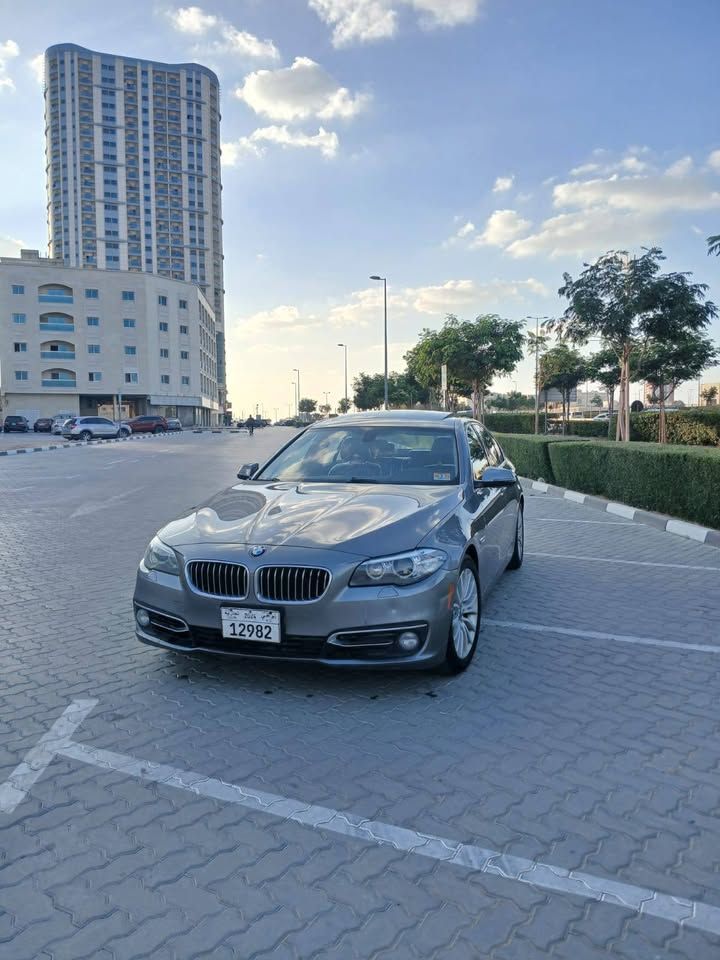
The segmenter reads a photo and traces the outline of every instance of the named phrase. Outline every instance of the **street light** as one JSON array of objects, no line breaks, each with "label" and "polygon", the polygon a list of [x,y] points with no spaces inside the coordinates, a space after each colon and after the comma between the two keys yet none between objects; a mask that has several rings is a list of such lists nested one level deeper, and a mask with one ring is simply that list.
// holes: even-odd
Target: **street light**
[{"label": "street light", "polygon": [[296,418],[298,415],[298,406],[297,389],[297,385],[295,381],[290,381],[293,388],[293,404],[296,410]]},{"label": "street light", "polygon": [[300,390],[300,370],[297,368],[293,368],[293,372],[297,373],[297,403],[296,408],[298,419],[300,413],[299,409],[300,397],[301,397]]},{"label": "street light", "polygon": [[348,389],[347,366],[347,345],[344,343],[338,343],[337,346],[344,348],[344,399],[347,400]]},{"label": "street light", "polygon": [[526,320],[536,320],[535,345],[535,429],[534,431],[536,435],[539,434],[539,396],[540,392],[539,387],[539,322],[550,318],[546,316],[539,317],[535,316],[527,316]]},{"label": "street light", "polygon": [[384,409],[388,410],[389,406],[388,401],[388,352],[387,329],[387,278],[376,275],[372,275],[370,279],[376,281],[382,281],[384,294]]}]

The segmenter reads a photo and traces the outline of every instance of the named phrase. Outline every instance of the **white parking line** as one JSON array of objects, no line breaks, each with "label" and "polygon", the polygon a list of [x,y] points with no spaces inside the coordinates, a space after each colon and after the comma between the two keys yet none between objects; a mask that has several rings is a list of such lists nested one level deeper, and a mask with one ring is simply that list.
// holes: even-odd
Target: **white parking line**
[{"label": "white parking line", "polygon": [[633,560],[587,556],[572,555],[544,552],[532,552],[526,551],[525,556],[540,557],[554,559],[564,559],[581,561],[644,566],[649,567],[702,571],[712,571],[720,574],[720,567],[712,566],[668,563]]},{"label": "white parking line", "polygon": [[11,812],[55,755],[134,777],[149,783],[160,783],[198,796],[229,803],[308,827],[384,846],[458,867],[549,890],[628,908],[643,916],[654,917],[714,934],[720,934],[720,908],[661,893],[648,887],[640,887],[543,862],[514,856],[376,820],[220,780],[203,774],[155,763],[70,741],[68,737],[97,702],[96,700],[75,701],[14,772],[4,812]]},{"label": "white parking line", "polygon": [[650,888],[619,882],[585,873],[421,832],[209,777],[203,774],[152,762],[70,741],[69,736],[98,701],[87,700],[74,702],[26,757],[3,787],[6,795],[2,812],[12,812],[55,755],[150,782],[186,791],[194,795],[233,804],[301,825],[383,846],[387,845],[397,850],[536,887],[628,908],[640,915],[654,917],[714,934],[720,934],[720,908],[664,894]]},{"label": "white parking line", "polygon": [[519,630],[527,632],[552,634],[592,640],[613,641],[643,645],[647,645],[689,651],[694,651],[713,654],[720,654],[720,645],[684,643],[679,641],[668,641],[651,638],[615,633],[608,633],[521,622],[500,620],[489,618],[483,618],[482,625]]},{"label": "white parking line", "polygon": [[69,739],[79,725],[97,704],[98,700],[76,700],[68,707],[50,729],[26,755],[24,759],[15,769],[5,783],[0,785],[0,813],[12,813],[17,805],[23,800],[31,787],[43,773],[60,749],[69,743]]},{"label": "white parking line", "polygon": [[569,523],[592,524],[600,524],[616,526],[627,526],[634,527],[640,530],[643,528],[637,524],[627,521],[599,520],[590,520],[570,518],[529,517],[525,517],[525,522],[546,522]]}]

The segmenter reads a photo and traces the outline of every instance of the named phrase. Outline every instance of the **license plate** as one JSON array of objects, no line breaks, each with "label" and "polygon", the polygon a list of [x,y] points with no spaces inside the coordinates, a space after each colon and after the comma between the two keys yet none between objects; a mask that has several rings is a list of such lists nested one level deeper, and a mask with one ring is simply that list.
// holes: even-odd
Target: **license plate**
[{"label": "license plate", "polygon": [[274,643],[281,643],[281,631],[280,612],[276,610],[264,610],[247,608],[225,607],[221,611],[222,633],[224,638],[242,640],[249,640]]}]

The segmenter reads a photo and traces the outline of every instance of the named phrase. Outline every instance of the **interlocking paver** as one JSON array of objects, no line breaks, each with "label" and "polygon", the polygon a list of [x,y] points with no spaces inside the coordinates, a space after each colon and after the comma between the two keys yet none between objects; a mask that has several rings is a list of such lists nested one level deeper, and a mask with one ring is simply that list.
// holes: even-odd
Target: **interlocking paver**
[{"label": "interlocking paver", "polygon": [[[287,434],[261,430],[253,437],[201,435],[3,460],[0,601],[0,783],[75,697],[100,700],[76,734],[78,741],[499,851],[720,906],[718,798],[720,794],[720,656],[485,626],[476,663],[464,676],[357,674],[178,655],[139,646],[133,636],[130,605],[135,564],[156,528],[234,479],[238,464],[272,449]],[[365,960],[469,957],[493,960],[716,959],[720,938],[606,903],[589,901],[316,830],[60,758],[55,760],[13,814],[0,820],[0,956],[49,960],[236,958]],[[570,520],[596,516],[581,505],[534,495],[527,497],[527,538],[530,555],[521,571],[504,577],[486,604],[486,618],[716,645],[720,606],[715,573],[565,559],[595,556],[720,567],[720,552],[640,525],[544,523],[542,517]],[[134,487],[142,492],[119,509],[103,510],[104,501]],[[83,584],[80,603],[67,584]]]}]

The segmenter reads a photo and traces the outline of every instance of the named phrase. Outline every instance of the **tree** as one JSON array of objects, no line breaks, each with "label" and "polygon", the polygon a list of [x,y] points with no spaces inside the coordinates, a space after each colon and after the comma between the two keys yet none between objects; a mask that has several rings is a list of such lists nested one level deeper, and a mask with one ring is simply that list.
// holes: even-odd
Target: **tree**
[{"label": "tree", "polygon": [[317,401],[309,398],[302,398],[299,403],[299,407],[298,408],[300,413],[310,414],[315,412],[317,408]]},{"label": "tree", "polygon": [[720,235],[714,235],[707,238],[708,250],[708,255],[714,254],[720,256]]},{"label": "tree", "polygon": [[533,396],[525,395],[518,391],[510,391],[507,395],[497,394],[491,395],[490,399],[490,403],[493,408],[499,410],[503,410],[532,409],[534,402]]},{"label": "tree", "polygon": [[607,397],[609,414],[611,419],[614,412],[614,398],[615,390],[620,383],[621,375],[620,363],[614,350],[610,348],[603,348],[586,359],[586,371],[588,379],[601,384],[605,389]]},{"label": "tree", "polygon": [[331,406],[328,404],[323,404],[319,406],[319,412],[327,416],[331,411]]},{"label": "tree", "polygon": [[570,399],[573,390],[577,388],[578,384],[587,378],[585,361],[579,352],[570,348],[564,343],[559,343],[544,354],[540,363],[539,377],[543,390],[556,389],[560,391],[562,398],[562,429],[565,434],[567,421],[569,417]]},{"label": "tree", "polygon": [[473,321],[464,321],[449,313],[443,326],[439,331],[423,330],[420,335],[420,342],[405,355],[409,373],[425,387],[438,389],[440,382],[442,364],[448,364],[448,389],[453,396],[471,396],[474,416],[483,419],[485,397],[494,377],[498,375],[511,373],[522,358],[523,335],[521,322],[506,320],[496,315],[480,315]]},{"label": "tree", "polygon": [[349,410],[351,406],[351,401],[347,398],[342,398],[338,404],[338,412],[341,414],[346,414]]},{"label": "tree", "polygon": [[595,393],[590,399],[591,406],[597,407],[601,407],[603,402],[602,397],[599,393]]},{"label": "tree", "polygon": [[696,379],[704,369],[714,363],[718,354],[717,349],[709,339],[699,334],[691,333],[674,341],[662,341],[654,340],[647,343],[638,361],[638,377],[652,386],[660,407],[658,430],[658,442],[667,443],[667,432],[665,402],[679,384],[687,380]]},{"label": "tree", "polygon": [[703,387],[701,392],[701,396],[705,401],[706,405],[714,405],[718,396],[718,388],[714,385]]},{"label": "tree", "polygon": [[[416,381],[413,376],[408,373],[399,373],[393,372],[388,375],[388,401],[391,408],[408,408],[413,406],[417,403],[428,403],[428,390]],[[378,409],[384,405],[384,374],[369,374],[362,372],[353,380],[354,402],[356,407],[361,410]]]},{"label": "tree", "polygon": [[549,328],[556,329],[560,336],[576,343],[584,343],[593,335],[602,337],[617,356],[620,369],[620,390],[617,435],[618,440],[629,441],[630,363],[632,351],[651,339],[661,342],[681,339],[685,334],[702,330],[717,313],[715,306],[705,298],[706,285],[690,282],[688,273],[660,274],[660,265],[665,258],[660,249],[653,246],[639,257],[631,259],[625,251],[610,251],[585,268],[576,280],[566,273],[559,294],[570,302],[561,319],[548,324]]}]

